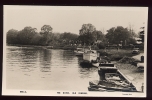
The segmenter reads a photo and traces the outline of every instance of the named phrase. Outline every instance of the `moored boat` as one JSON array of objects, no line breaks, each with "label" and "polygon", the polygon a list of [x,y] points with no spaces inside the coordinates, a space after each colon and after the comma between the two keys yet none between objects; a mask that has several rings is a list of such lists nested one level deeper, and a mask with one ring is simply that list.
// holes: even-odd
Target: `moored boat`
[{"label": "moored boat", "polygon": [[82,56],[84,52],[84,48],[76,48],[76,50],[74,50],[74,52],[76,56]]},{"label": "moored boat", "polygon": [[98,56],[96,50],[89,50],[83,53],[83,60],[85,60],[91,62],[96,60]]},{"label": "moored boat", "polygon": [[99,64],[98,71],[99,77],[100,75],[100,80],[90,81],[89,84],[90,86],[88,88],[89,91],[114,91],[129,92],[133,92],[137,91],[136,88],[129,79],[118,70],[115,65],[110,63],[110,64],[108,63],[106,64]]},{"label": "moored boat", "polygon": [[94,67],[98,67],[100,63],[98,62],[94,62],[96,63],[92,63],[92,64]]},{"label": "moored boat", "polygon": [[89,66],[87,65],[92,66],[92,62],[96,61],[96,60],[98,56],[97,52],[94,50],[86,50],[83,54],[83,60],[80,61],[81,66],[82,65],[84,65]]}]

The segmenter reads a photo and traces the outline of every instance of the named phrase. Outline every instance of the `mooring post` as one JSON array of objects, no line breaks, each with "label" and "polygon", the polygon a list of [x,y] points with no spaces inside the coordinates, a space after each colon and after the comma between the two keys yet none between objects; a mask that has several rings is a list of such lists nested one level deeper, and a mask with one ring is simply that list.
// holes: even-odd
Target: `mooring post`
[{"label": "mooring post", "polygon": [[144,90],[144,84],[143,82],[141,87],[142,93]]},{"label": "mooring post", "polygon": [[106,71],[102,70],[99,69],[98,71],[100,80],[105,80],[105,72]]},{"label": "mooring post", "polygon": [[144,56],[141,56],[141,62],[144,62]]}]

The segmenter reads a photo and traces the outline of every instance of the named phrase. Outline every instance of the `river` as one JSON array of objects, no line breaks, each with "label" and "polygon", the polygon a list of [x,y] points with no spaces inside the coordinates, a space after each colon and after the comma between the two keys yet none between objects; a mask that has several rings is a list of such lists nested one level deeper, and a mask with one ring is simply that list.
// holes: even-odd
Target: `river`
[{"label": "river", "polygon": [[71,50],[50,49],[46,49],[39,47],[23,47],[11,46],[7,46],[6,51],[6,66],[3,67],[6,67],[6,88],[8,89],[25,90],[23,89],[30,90],[54,90],[83,91],[88,91],[87,87],[89,86],[89,81],[92,80],[98,80],[99,78],[97,71],[98,69],[94,67],[80,66],[78,62],[83,58],[75,56],[73,51]]}]

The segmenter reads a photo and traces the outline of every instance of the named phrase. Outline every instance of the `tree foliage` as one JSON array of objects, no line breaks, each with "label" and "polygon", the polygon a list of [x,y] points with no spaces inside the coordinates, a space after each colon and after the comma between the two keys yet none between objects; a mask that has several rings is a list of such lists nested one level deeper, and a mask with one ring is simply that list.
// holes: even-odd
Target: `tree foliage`
[{"label": "tree foliage", "polygon": [[72,33],[68,32],[60,33],[54,33],[52,32],[53,28],[49,25],[43,25],[40,32],[37,32],[37,29],[32,27],[28,26],[23,29],[19,31],[14,29],[10,29],[7,33],[7,42],[8,44],[12,44],[31,45],[46,45],[44,46],[51,45],[63,45],[61,46],[69,45],[82,44],[98,46],[99,49],[104,48],[107,44],[108,42],[112,44],[120,44],[120,41],[123,41],[123,43],[127,42],[127,44],[132,44],[136,42],[134,38],[137,35],[133,32],[131,32],[126,28],[121,27],[123,26],[114,27],[110,28],[107,32],[108,32],[106,35],[101,32],[102,31],[96,30],[96,28],[91,24],[83,24],[80,30],[79,31],[79,35]]},{"label": "tree foliage", "polygon": [[120,44],[122,40],[123,44],[125,44],[125,42],[130,43],[134,43],[135,42],[133,38],[134,37],[132,33],[126,28],[121,27],[123,26],[117,26],[119,27],[114,28],[116,27],[113,27],[106,31],[108,32],[106,35],[106,37],[109,43],[116,44]]},{"label": "tree foliage", "polygon": [[96,42],[98,41],[96,40],[101,40],[103,42],[107,41],[106,40],[105,35],[100,31],[96,30],[96,28],[91,24],[83,24],[81,29],[80,30],[79,35],[80,33],[80,35],[78,39],[81,41],[83,42],[81,43],[88,45],[92,45]]},{"label": "tree foliage", "polygon": [[41,28],[41,33],[43,34],[44,33],[45,34],[52,33],[53,28],[49,25],[43,25]]},{"label": "tree foliage", "polygon": [[103,42],[107,41],[106,40],[105,35],[100,31],[97,30],[93,32],[94,36],[96,40],[101,40]]},{"label": "tree foliage", "polygon": [[17,40],[18,30],[12,29],[10,29],[7,33],[6,40],[8,44],[18,44],[18,38]]},{"label": "tree foliage", "polygon": [[92,33],[97,29],[91,24],[83,24],[81,29],[79,30],[79,34],[81,35],[85,34]]},{"label": "tree foliage", "polygon": [[43,25],[41,28],[41,32],[40,33],[42,36],[41,40],[40,40],[42,45],[48,45],[50,41],[52,34],[52,32],[53,28],[49,25]]},{"label": "tree foliage", "polygon": [[96,40],[96,38],[95,38],[93,33],[89,33],[81,35],[80,35],[78,39],[83,42],[81,43],[83,44],[90,45],[94,43]]},{"label": "tree foliage", "polygon": [[38,34],[36,32],[36,28],[34,28],[27,26],[29,27],[26,27],[22,30],[18,32],[18,37],[17,35],[18,41],[22,44],[28,45],[33,43],[31,42],[33,41],[31,41],[35,34]]},{"label": "tree foliage", "polygon": [[96,29],[92,24],[83,24],[81,29],[79,31],[80,37],[79,35],[79,40],[83,42],[81,43],[88,45],[92,44],[96,41],[96,37],[97,38],[95,33]]},{"label": "tree foliage", "polygon": [[49,26],[44,25],[41,29],[42,29],[41,32],[37,32],[37,30],[38,29],[34,28],[28,26],[23,29],[20,31],[19,31],[12,29],[7,32],[7,43],[9,44],[13,44],[30,45],[44,45],[42,46],[51,45],[64,44],[62,45],[68,44],[72,44],[76,43],[78,36],[77,34],[69,33],[71,32],[57,33],[52,33],[52,28]]}]

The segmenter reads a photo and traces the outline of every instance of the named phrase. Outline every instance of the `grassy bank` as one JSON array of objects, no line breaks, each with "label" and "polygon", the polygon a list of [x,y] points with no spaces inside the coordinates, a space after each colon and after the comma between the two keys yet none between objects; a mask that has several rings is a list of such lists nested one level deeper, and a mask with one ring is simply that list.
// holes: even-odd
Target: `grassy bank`
[{"label": "grassy bank", "polygon": [[[100,54],[100,56],[106,56],[112,61],[118,61],[124,57],[131,57],[136,55],[134,54],[132,54],[132,50],[130,49],[118,49],[120,50],[114,49],[109,49],[105,50],[101,49],[103,50],[98,50],[98,51]],[[141,52],[143,52],[142,50]]]}]

